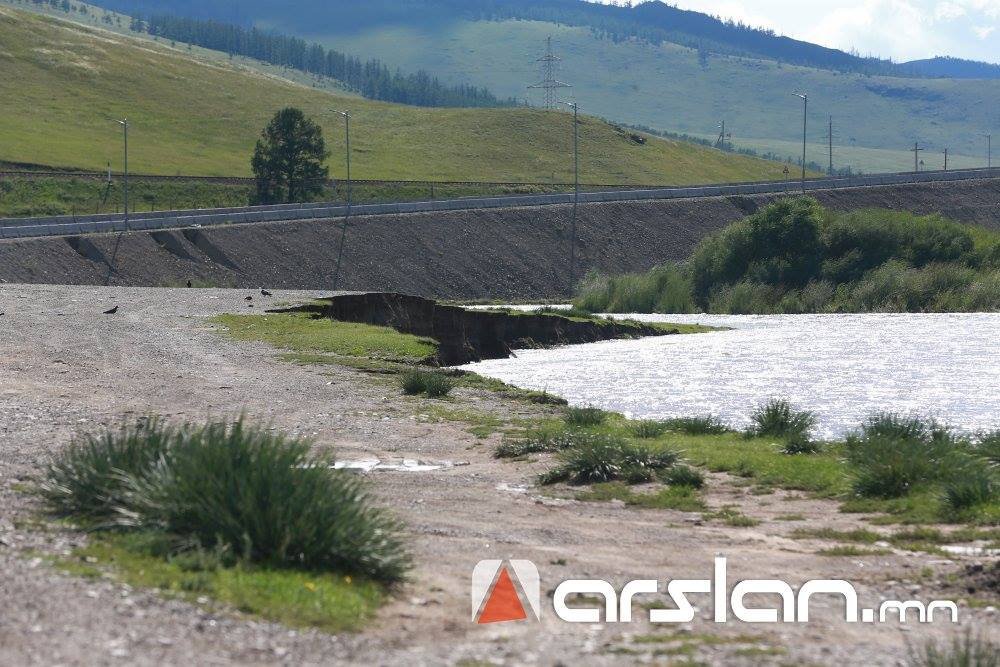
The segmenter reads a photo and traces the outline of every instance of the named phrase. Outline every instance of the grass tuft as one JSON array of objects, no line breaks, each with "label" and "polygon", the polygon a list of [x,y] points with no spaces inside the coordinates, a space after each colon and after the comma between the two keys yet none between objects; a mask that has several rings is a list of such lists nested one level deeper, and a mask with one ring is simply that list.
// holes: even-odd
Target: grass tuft
[{"label": "grass tuft", "polygon": [[607,419],[608,413],[594,406],[588,406],[584,407],[567,407],[565,415],[565,420],[568,425],[580,427],[585,427],[598,426],[604,423]]},{"label": "grass tuft", "polygon": [[907,664],[913,667],[1000,667],[1000,645],[991,642],[984,638],[974,636],[969,632],[955,639],[948,645],[938,645],[930,641],[920,648],[911,647],[909,653]]},{"label": "grass tuft", "polygon": [[623,438],[605,435],[595,435],[560,453],[561,464],[556,468],[542,475],[540,482],[544,484],[567,482],[571,484],[588,484],[624,480],[630,483],[652,482],[657,472],[672,467],[679,459],[679,455],[669,450],[655,450],[629,442]]},{"label": "grass tuft", "polygon": [[783,399],[772,399],[756,408],[752,416],[753,423],[752,434],[758,437],[773,437],[789,439],[808,439],[808,434],[816,422],[816,418],[811,412],[794,410],[789,402]]},{"label": "grass tuft", "polygon": [[688,435],[720,435],[730,432],[730,429],[716,417],[712,415],[687,417],[669,419],[665,422],[667,430]]},{"label": "grass tuft", "polygon": [[440,372],[417,369],[409,369],[400,376],[400,385],[404,394],[411,395],[424,394],[432,398],[441,398],[447,396],[454,386],[453,380]]},{"label": "grass tuft", "polygon": [[124,529],[158,532],[176,539],[178,543],[230,554],[239,561],[267,566],[336,571],[361,575],[387,584],[402,580],[409,566],[409,558],[398,535],[400,526],[382,510],[373,506],[359,477],[331,470],[331,459],[311,454],[309,441],[287,438],[270,430],[246,424],[242,419],[169,427],[157,419],[148,419],[102,435],[76,440],[51,463],[42,491],[55,513],[110,523]]}]

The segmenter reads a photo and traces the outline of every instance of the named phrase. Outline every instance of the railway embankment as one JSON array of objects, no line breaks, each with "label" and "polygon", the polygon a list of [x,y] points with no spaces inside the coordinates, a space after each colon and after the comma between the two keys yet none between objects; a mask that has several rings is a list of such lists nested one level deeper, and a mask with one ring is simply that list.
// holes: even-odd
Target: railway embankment
[{"label": "railway embankment", "polygon": [[[399,292],[446,299],[532,300],[566,297],[569,284],[569,246],[572,206],[554,205],[352,217],[347,227],[337,287],[344,290]],[[0,241],[0,282],[154,286],[213,286],[324,289],[332,288],[337,271],[342,226],[339,219],[314,220]],[[776,194],[695,199],[609,202],[580,205],[577,218],[576,276],[592,270],[614,273],[646,270],[665,261],[685,258],[701,238],[776,199]],[[1000,179],[889,186],[811,192],[825,206],[834,210],[880,207],[926,214],[939,213],[960,222],[1000,229]]]}]

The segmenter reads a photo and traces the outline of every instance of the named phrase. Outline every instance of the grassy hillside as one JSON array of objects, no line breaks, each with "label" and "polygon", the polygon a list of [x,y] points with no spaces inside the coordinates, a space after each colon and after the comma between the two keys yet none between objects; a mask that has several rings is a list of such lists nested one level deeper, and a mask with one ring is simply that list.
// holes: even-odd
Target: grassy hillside
[{"label": "grassy hillside", "polygon": [[[117,170],[121,159],[121,132],[114,119],[127,115],[130,120],[130,168],[136,172],[207,175],[247,175],[250,152],[262,125],[281,106],[298,105],[322,123],[332,153],[332,173],[342,176],[343,125],[330,109],[349,108],[352,112],[352,172],[357,178],[562,181],[572,180],[572,123],[568,113],[521,109],[425,109],[378,103],[308,87],[219,59],[194,59],[185,46],[156,43],[0,6],[0,97],[7,103],[0,119],[0,161],[100,169],[110,161]],[[686,184],[702,182],[780,178],[783,165],[721,153],[686,143],[648,139],[644,143],[602,121],[584,117],[581,124],[581,179],[586,182]]]},{"label": "grassy hillside", "polygon": [[[933,154],[949,147],[955,166],[985,166],[985,131],[1000,131],[996,107],[1000,99],[1000,79],[990,81],[878,77],[793,66],[766,60],[712,55],[702,64],[696,50],[668,43],[658,46],[633,41],[619,42],[599,39],[587,29],[530,21],[455,21],[424,26],[378,26],[348,34],[336,32],[336,26],[320,27],[303,36],[345,51],[364,51],[399,66],[427,68],[441,76],[490,87],[495,94],[541,101],[536,92],[525,87],[541,78],[535,59],[541,55],[546,37],[551,34],[563,62],[559,78],[574,85],[572,92],[589,112],[619,121],[695,135],[712,135],[723,118],[734,134],[734,144],[797,157],[801,140],[801,103],[790,95],[796,90],[810,93],[809,160],[826,165],[827,116],[835,119],[835,166],[850,166],[868,171],[912,169],[912,155],[905,152],[918,140]],[[293,30],[276,16],[265,23],[280,30]]]}]

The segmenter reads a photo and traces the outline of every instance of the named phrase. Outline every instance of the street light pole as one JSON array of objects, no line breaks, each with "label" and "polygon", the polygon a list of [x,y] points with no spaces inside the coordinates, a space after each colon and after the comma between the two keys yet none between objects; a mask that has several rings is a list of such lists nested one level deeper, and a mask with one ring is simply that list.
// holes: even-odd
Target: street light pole
[{"label": "street light pole", "polygon": [[346,213],[343,219],[336,267],[333,285],[334,290],[338,288],[343,253],[344,249],[348,219],[351,213],[352,197],[351,162],[350,139],[350,112],[333,110],[338,114],[342,116],[345,120],[346,150],[347,188],[347,202]]},{"label": "street light pole", "polygon": [[807,131],[808,94],[793,93],[793,95],[802,99],[804,104],[803,111],[803,138],[801,180],[802,190],[805,194],[806,170]]},{"label": "street light pole", "polygon": [[116,121],[123,126],[124,144],[124,220],[126,232],[129,230],[129,210],[128,187],[128,121],[125,117],[124,119]]},{"label": "street light pole", "polygon": [[987,141],[987,162],[988,176],[992,170],[992,158],[991,141],[992,137],[991,133],[986,135]]},{"label": "street light pole", "polygon": [[579,195],[579,164],[578,117],[579,105],[575,102],[565,102],[565,104],[573,109],[574,137],[574,197],[572,211],[570,243],[569,272],[569,293],[571,297],[575,286],[575,254],[577,219],[577,211]]}]

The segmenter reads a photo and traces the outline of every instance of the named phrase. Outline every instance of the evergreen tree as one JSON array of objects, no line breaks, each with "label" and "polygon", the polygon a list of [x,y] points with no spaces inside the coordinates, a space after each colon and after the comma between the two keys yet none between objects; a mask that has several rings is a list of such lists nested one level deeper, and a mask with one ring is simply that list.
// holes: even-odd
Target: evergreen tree
[{"label": "evergreen tree", "polygon": [[251,162],[251,166],[256,179],[256,203],[261,204],[303,202],[322,192],[328,176],[328,169],[323,163],[328,156],[320,126],[308,118],[298,108],[288,107],[277,112],[264,129],[261,137],[257,142]]}]

